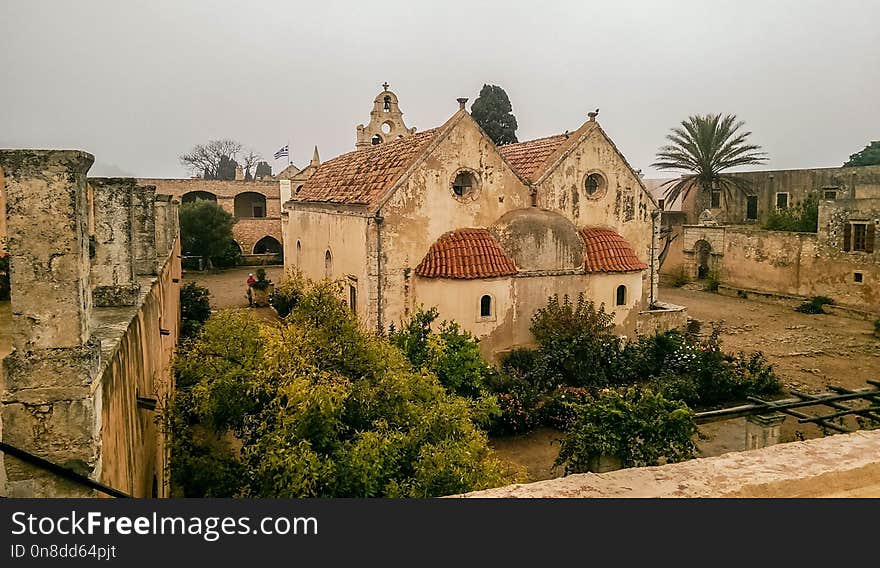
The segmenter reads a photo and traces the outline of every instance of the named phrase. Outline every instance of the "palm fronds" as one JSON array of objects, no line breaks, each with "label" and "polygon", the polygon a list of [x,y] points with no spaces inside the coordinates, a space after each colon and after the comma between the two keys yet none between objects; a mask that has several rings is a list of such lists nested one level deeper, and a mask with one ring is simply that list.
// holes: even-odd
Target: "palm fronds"
[{"label": "palm fronds", "polygon": [[681,177],[664,182],[666,202],[671,203],[680,198],[685,199],[694,188],[707,192],[718,189],[729,196],[736,191],[749,195],[749,185],[747,181],[724,173],[729,168],[760,164],[766,162],[766,155],[758,145],[746,142],[751,132],[740,132],[745,122],[737,120],[735,115],[708,114],[691,116],[666,136],[668,143],[661,147],[652,166],[660,170],[672,170],[685,172]]}]

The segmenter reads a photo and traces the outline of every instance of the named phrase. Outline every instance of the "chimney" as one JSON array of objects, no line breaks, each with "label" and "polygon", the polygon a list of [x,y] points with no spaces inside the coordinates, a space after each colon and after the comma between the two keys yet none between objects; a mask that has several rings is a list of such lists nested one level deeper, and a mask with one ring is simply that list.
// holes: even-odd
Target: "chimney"
[{"label": "chimney", "polygon": [[242,166],[238,165],[237,165],[235,169],[235,181],[240,181],[244,180],[244,174]]},{"label": "chimney", "polygon": [[467,103],[468,99],[469,98],[463,97],[462,98],[458,98],[456,99],[459,105],[460,110],[464,110],[465,108],[465,104]]}]

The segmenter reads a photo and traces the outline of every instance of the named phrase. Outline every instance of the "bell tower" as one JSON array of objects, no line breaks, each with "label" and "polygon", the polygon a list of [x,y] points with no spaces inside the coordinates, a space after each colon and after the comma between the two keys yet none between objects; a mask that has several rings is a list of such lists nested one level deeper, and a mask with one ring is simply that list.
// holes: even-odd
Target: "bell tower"
[{"label": "bell tower", "polygon": [[415,128],[408,129],[403,120],[403,114],[399,108],[397,96],[389,90],[389,84],[386,82],[382,85],[383,89],[374,100],[373,109],[370,114],[370,122],[366,126],[362,124],[357,126],[357,138],[356,147],[360,149],[409,136],[415,132]]}]

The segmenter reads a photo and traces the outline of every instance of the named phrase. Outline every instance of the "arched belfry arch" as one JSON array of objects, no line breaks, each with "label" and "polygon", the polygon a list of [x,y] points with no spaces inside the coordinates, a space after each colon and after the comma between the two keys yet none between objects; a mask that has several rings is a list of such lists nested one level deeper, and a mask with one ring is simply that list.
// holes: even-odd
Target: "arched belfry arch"
[{"label": "arched belfry arch", "polygon": [[403,113],[400,109],[397,95],[389,89],[390,85],[386,82],[382,85],[383,89],[374,99],[373,108],[370,114],[370,122],[366,125],[362,124],[357,126],[356,148],[365,148],[406,137],[414,133],[416,129],[407,127],[403,119]]}]

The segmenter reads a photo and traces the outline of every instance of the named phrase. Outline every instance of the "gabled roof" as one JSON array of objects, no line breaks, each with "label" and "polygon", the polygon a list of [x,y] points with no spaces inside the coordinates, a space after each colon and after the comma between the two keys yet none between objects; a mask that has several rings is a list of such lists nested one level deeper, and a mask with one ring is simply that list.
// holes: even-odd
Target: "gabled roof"
[{"label": "gabled roof", "polygon": [[508,276],[517,273],[515,264],[488,230],[468,228],[449,232],[441,236],[430,248],[428,252],[415,271],[418,276],[433,278],[475,279]]},{"label": "gabled roof", "polygon": [[542,138],[501,146],[498,149],[501,154],[520,176],[529,181],[534,181],[538,179],[549,161],[550,156],[554,155],[560,147],[570,138],[570,134],[560,134]]},{"label": "gabled roof", "polygon": [[384,191],[396,183],[414,161],[423,154],[437,135],[442,131],[442,127],[417,133],[411,136],[343,154],[320,165],[315,173],[292,199],[297,202],[321,202],[354,205],[369,205],[378,199]]},{"label": "gabled roof", "polygon": [[603,272],[628,272],[645,270],[649,267],[639,259],[632,247],[622,236],[612,229],[593,227],[588,227],[580,230],[585,243],[585,252],[584,267],[586,273]]}]

